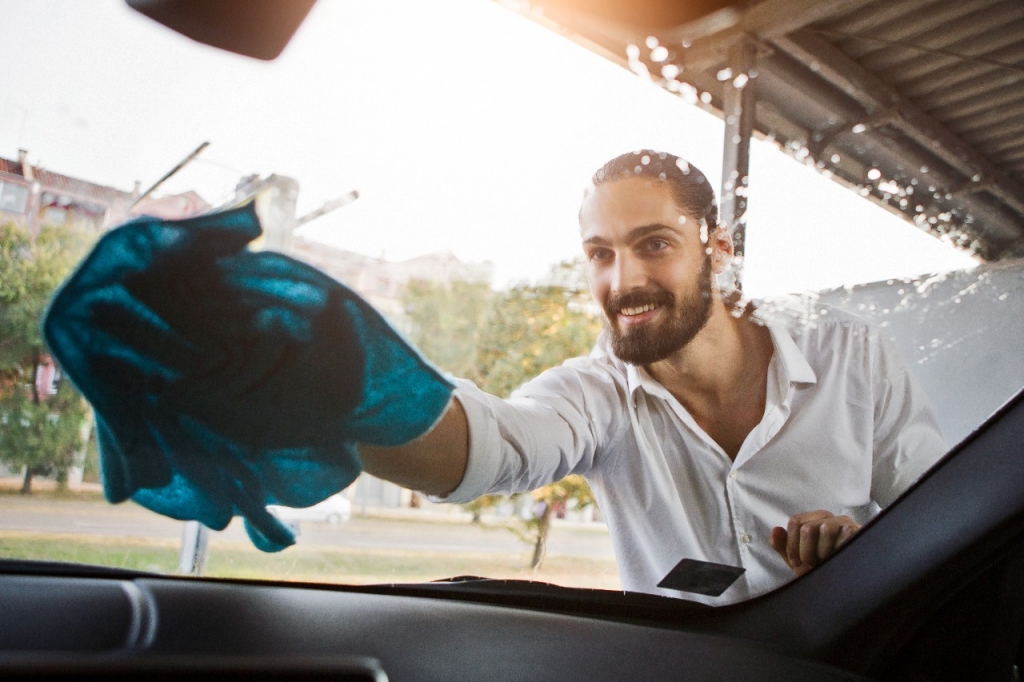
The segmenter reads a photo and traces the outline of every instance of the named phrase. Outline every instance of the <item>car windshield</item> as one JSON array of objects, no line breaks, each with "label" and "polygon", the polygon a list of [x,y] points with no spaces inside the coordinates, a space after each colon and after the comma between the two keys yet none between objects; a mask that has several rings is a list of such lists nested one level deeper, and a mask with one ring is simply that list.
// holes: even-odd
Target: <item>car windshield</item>
[{"label": "car windshield", "polygon": [[[279,58],[262,62],[190,41],[116,1],[0,0],[8,49],[0,111],[0,557],[94,564],[167,574],[351,584],[423,582],[461,575],[537,580],[566,586],[620,590],[626,586],[610,530],[624,479],[595,494],[594,477],[574,475],[535,489],[450,503],[366,474],[308,509],[272,504],[270,513],[296,534],[296,545],[272,554],[254,548],[239,517],[220,531],[160,515],[130,500],[114,505],[104,499],[95,417],[41,341],[39,321],[54,290],[102,234],[140,214],[180,220],[254,202],[266,232],[251,248],[280,251],[317,268],[361,295],[445,374],[471,381],[484,392],[503,398],[548,368],[591,352],[605,325],[593,254],[581,247],[582,203],[598,167],[622,153],[647,149],[674,154],[702,171],[718,194],[736,122],[715,87],[743,88],[759,71],[720,69],[705,88],[687,81],[686,63],[671,56],[690,40],[598,41],[523,3],[393,0],[318,1]],[[807,126],[800,137],[785,115],[774,129],[768,105],[750,143],[748,181],[733,184],[721,213],[744,203],[738,295],[763,313],[813,326],[843,311],[867,320],[891,341],[932,407],[947,444],[956,445],[1020,388],[1024,379],[1019,350],[1021,277],[1010,220],[1001,241],[980,238],[973,218],[942,203],[985,188],[956,187],[916,161],[913,179],[865,156],[848,165],[840,143],[861,130]],[[945,41],[942,58],[977,65],[999,59],[958,56],[961,43]],[[968,82],[982,85],[1021,68],[997,69]],[[785,80],[762,69],[764,87],[785,88]],[[843,43],[869,65],[871,48]],[[769,542],[742,530],[733,544]],[[885,416],[870,403],[854,407],[875,420]],[[860,126],[885,127],[881,108]],[[923,27],[905,39],[932,40]],[[824,417],[818,429],[843,428]],[[699,599],[686,589],[670,596]]]}]

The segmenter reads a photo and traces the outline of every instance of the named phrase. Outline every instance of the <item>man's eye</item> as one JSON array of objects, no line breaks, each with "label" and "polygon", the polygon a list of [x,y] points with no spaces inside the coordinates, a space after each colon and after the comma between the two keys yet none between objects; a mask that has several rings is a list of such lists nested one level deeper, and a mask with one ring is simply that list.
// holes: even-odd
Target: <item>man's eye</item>
[{"label": "man's eye", "polygon": [[662,239],[652,239],[645,242],[644,246],[645,250],[650,251],[658,251],[663,250],[668,247],[668,242]]},{"label": "man's eye", "polygon": [[605,249],[596,249],[591,251],[589,255],[589,260],[594,261],[600,261],[605,260],[610,257],[611,252]]}]

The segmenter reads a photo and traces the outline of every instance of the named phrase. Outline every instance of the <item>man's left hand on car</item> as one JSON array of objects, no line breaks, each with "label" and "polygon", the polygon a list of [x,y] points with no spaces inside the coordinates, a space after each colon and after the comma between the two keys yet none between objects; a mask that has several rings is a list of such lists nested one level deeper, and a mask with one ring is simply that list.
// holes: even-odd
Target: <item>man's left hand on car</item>
[{"label": "man's left hand on car", "polygon": [[859,530],[861,525],[855,522],[848,516],[837,516],[825,510],[818,510],[794,515],[789,520],[786,528],[776,527],[772,529],[769,540],[771,546],[786,562],[797,576],[801,576],[829,558]]}]

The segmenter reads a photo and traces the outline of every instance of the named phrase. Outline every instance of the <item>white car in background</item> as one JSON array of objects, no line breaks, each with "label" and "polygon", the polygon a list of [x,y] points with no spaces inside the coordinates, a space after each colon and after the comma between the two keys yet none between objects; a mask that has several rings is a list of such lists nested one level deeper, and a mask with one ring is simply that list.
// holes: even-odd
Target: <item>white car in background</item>
[{"label": "white car in background", "polygon": [[294,508],[277,505],[268,505],[268,511],[284,522],[289,523],[302,521],[325,522],[334,525],[351,520],[351,502],[340,492],[318,503],[306,508]]}]

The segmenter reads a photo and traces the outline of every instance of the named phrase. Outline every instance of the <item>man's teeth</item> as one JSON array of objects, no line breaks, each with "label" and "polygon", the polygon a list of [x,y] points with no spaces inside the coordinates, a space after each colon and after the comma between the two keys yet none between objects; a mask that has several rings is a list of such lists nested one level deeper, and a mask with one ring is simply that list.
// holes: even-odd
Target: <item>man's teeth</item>
[{"label": "man's teeth", "polygon": [[621,314],[628,316],[638,315],[642,313],[654,310],[657,306],[650,304],[645,305],[637,307],[625,308],[621,309]]}]

